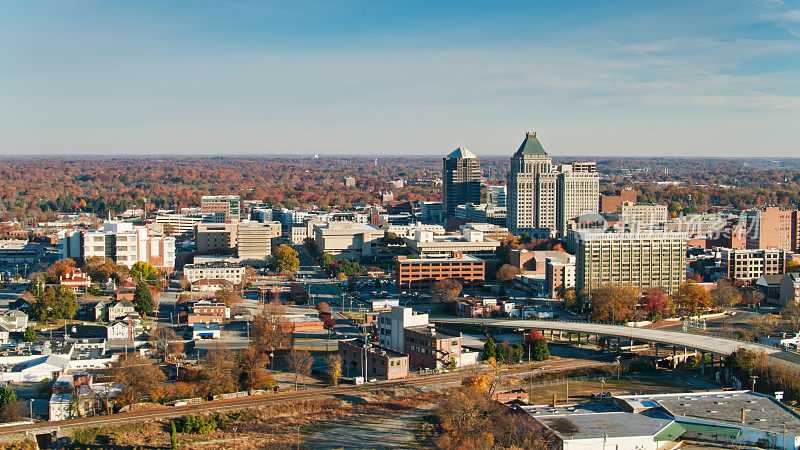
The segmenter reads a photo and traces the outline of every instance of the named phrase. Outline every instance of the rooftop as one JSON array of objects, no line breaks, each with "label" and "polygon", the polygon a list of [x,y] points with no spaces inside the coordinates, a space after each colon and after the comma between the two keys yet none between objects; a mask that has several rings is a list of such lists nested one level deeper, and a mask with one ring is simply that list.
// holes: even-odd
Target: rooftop
[{"label": "rooftop", "polygon": [[519,148],[513,156],[534,155],[547,156],[547,154],[543,147],[537,138],[535,132],[527,132],[525,139]]},{"label": "rooftop", "polygon": [[519,407],[528,413],[563,439],[594,439],[606,437],[645,436],[654,435],[674,421],[671,417],[661,411],[650,411],[645,413],[635,414],[629,413],[616,406],[612,401],[598,403],[590,403],[578,405],[567,405],[555,407],[545,406],[525,406]]},{"label": "rooftop", "polygon": [[447,156],[447,158],[469,159],[473,159],[478,158],[472,152],[463,147],[459,147],[456,149]]}]

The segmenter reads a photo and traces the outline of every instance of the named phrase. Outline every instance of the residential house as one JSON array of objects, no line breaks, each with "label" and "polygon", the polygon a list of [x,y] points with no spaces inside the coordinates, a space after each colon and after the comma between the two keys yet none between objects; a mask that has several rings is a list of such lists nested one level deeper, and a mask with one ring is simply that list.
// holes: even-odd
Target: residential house
[{"label": "residential house", "polygon": [[26,313],[15,309],[12,309],[0,315],[0,328],[8,332],[23,332],[28,326],[28,317]]},{"label": "residential house", "polygon": [[774,303],[780,298],[780,287],[783,276],[782,274],[766,274],[759,277],[755,284],[756,288],[763,293],[767,302]]},{"label": "residential house", "polygon": [[780,289],[779,304],[786,305],[792,302],[800,302],[800,272],[786,273],[781,279]]},{"label": "residential house", "polygon": [[108,306],[107,311],[107,320],[110,322],[116,321],[121,318],[131,314],[135,314],[135,308],[132,301],[133,300],[124,299],[120,300],[117,300],[113,302]]}]

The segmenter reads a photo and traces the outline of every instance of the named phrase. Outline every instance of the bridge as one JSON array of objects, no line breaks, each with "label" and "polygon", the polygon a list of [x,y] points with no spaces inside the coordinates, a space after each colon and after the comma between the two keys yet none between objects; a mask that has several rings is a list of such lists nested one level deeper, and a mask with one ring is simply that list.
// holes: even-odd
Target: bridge
[{"label": "bridge", "polygon": [[518,320],[479,318],[431,317],[430,321],[440,324],[475,324],[493,328],[526,329],[573,334],[574,333],[612,338],[643,342],[654,344],[657,356],[659,346],[688,349],[704,354],[714,355],[725,357],[740,348],[748,349],[757,353],[764,352],[770,361],[796,373],[800,373],[800,355],[777,348],[760,344],[712,336],[654,329],[585,322],[554,321],[542,320]]}]

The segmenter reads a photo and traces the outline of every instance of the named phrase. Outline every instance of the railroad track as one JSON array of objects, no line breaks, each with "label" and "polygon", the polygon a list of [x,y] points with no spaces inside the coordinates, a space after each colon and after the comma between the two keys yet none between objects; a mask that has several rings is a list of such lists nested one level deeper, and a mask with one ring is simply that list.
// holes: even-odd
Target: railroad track
[{"label": "railroad track", "polygon": [[[219,412],[227,412],[258,407],[335,397],[339,395],[352,395],[384,389],[405,388],[459,382],[465,377],[475,373],[470,371],[461,371],[448,373],[419,376],[398,380],[377,382],[361,385],[352,385],[278,393],[209,401],[160,409],[137,411],[59,421],[9,426],[0,428],[0,438],[8,439],[15,437],[23,438],[29,436],[86,427],[99,427],[119,424],[180,417],[192,414],[203,414]],[[593,359],[557,361],[543,364],[525,365],[506,368],[500,372],[500,376],[543,373],[575,368],[582,368],[608,364],[608,357],[604,356]]]}]

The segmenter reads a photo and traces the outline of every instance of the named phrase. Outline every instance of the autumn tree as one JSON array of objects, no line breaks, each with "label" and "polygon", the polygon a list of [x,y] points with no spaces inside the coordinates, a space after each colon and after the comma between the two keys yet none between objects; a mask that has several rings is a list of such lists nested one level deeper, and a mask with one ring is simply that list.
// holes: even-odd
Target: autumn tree
[{"label": "autumn tree", "polygon": [[692,282],[687,282],[680,285],[679,289],[673,296],[676,304],[678,308],[692,316],[698,315],[699,313],[707,310],[712,307],[713,303],[712,299],[708,291],[696,283]]},{"label": "autumn tree", "polygon": [[70,273],[76,266],[75,261],[69,258],[57,261],[56,261],[47,268],[45,272],[47,283],[55,284],[59,282],[60,278]]},{"label": "autumn tree", "polygon": [[742,298],[743,302],[754,308],[758,305],[764,300],[765,296],[761,291],[754,289],[746,289],[742,291]]},{"label": "autumn tree", "polygon": [[56,321],[63,319],[73,319],[78,310],[79,306],[76,300],[74,292],[70,288],[62,286],[55,287],[49,286],[44,289],[41,296],[36,298],[30,310],[31,316],[36,320],[40,322]]},{"label": "autumn tree", "polygon": [[612,322],[628,321],[634,319],[635,309],[639,295],[637,290],[633,286],[627,285],[607,285],[596,288],[591,291],[591,319],[595,321]]},{"label": "autumn tree", "polygon": [[239,383],[241,367],[237,359],[236,353],[229,350],[223,346],[207,350],[201,361],[201,367],[202,367],[200,379],[204,391],[208,395],[214,395],[236,391]]},{"label": "autumn tree", "polygon": [[517,274],[517,269],[509,264],[504,264],[496,271],[496,278],[499,283],[505,284],[513,280]]},{"label": "autumn tree", "polygon": [[339,380],[342,375],[342,363],[341,359],[338,354],[328,355],[325,359],[326,371],[330,381],[333,386],[338,385]]},{"label": "autumn tree", "polygon": [[671,299],[662,288],[657,287],[648,289],[643,293],[641,301],[642,308],[647,314],[649,320],[656,322],[671,315],[673,307]]},{"label": "autumn tree", "polygon": [[433,283],[432,290],[432,302],[445,303],[449,303],[455,301],[462,290],[461,284],[456,279],[444,279],[442,280],[438,280]]},{"label": "autumn tree", "polygon": [[143,281],[141,280],[150,281],[157,280],[158,276],[158,271],[150,263],[141,261],[133,264],[130,270],[130,276],[135,280]]},{"label": "autumn tree", "polygon": [[710,294],[713,304],[719,308],[727,308],[737,304],[741,303],[742,299],[741,293],[730,280],[724,279],[719,281],[718,282],[716,288],[711,291]]},{"label": "autumn tree", "polygon": [[282,245],[273,250],[272,259],[270,266],[272,270],[279,273],[285,271],[296,272],[299,266],[299,262],[298,253],[288,245]]},{"label": "autumn tree", "polygon": [[286,356],[286,361],[291,371],[293,372],[294,376],[295,389],[298,389],[298,382],[301,376],[306,376],[310,375],[313,362],[313,358],[307,350],[292,349]]},{"label": "autumn tree", "polygon": [[157,401],[161,398],[163,393],[161,383],[166,380],[166,376],[159,368],[143,358],[135,354],[122,355],[117,361],[112,362],[109,371],[115,384],[122,387],[116,398],[120,406],[136,403],[146,400]]},{"label": "autumn tree", "polygon": [[270,353],[276,350],[282,350],[291,348],[293,343],[292,338],[291,325],[286,317],[286,311],[284,306],[277,302],[271,302],[264,306],[261,312],[255,316],[251,328],[251,333],[253,345],[259,352]]},{"label": "autumn tree", "polygon": [[241,303],[243,300],[242,296],[237,292],[233,290],[225,288],[217,291],[215,297],[218,302],[223,303],[228,306],[235,305],[233,304]]},{"label": "autumn tree", "polygon": [[249,391],[255,389],[270,389],[276,385],[274,378],[269,373],[266,368],[269,361],[267,355],[258,351],[253,347],[249,347],[240,354],[240,378],[239,383],[241,387]]},{"label": "autumn tree", "polygon": [[800,305],[795,301],[789,301],[786,306],[782,309],[781,313],[781,317],[789,324],[790,329],[794,332],[800,331]]},{"label": "autumn tree", "polygon": [[112,259],[104,257],[96,256],[86,259],[82,271],[88,275],[93,280],[97,282],[104,282],[116,275],[118,270],[117,265]]},{"label": "autumn tree", "polygon": [[791,259],[786,265],[786,273],[795,273],[800,272],[800,260],[796,259]]}]

